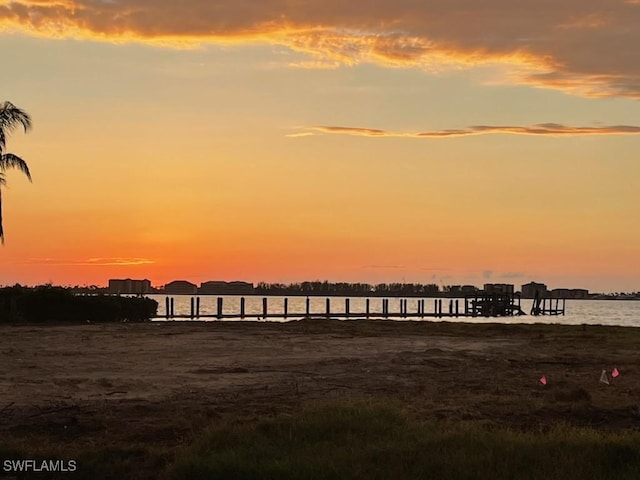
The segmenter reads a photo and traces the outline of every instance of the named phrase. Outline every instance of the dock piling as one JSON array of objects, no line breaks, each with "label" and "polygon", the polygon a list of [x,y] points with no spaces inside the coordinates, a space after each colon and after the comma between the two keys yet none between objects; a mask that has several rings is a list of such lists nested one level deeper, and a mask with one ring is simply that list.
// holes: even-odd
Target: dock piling
[{"label": "dock piling", "polygon": [[222,297],[218,297],[217,300],[217,317],[218,319],[222,319],[223,311],[223,299]]},{"label": "dock piling", "polygon": [[[409,308],[409,298],[402,298],[396,303],[395,297],[387,298],[380,298],[379,308],[372,308],[371,299],[375,302],[379,300],[374,297],[364,299],[364,311],[357,307],[351,308],[351,298],[344,297],[344,311],[338,306],[332,317],[331,304],[331,297],[326,297],[324,311],[311,312],[310,296],[305,299],[305,312],[307,319],[311,316],[330,318],[410,318],[414,319],[425,318],[492,317],[514,316],[523,314],[519,295],[490,293],[478,293],[478,294],[466,296],[462,305],[461,299],[448,298],[448,307],[446,311],[442,302],[447,299],[435,298],[433,312],[426,312],[426,299],[417,298],[414,306]],[[268,313],[268,296],[262,297],[262,314],[253,306],[247,315],[245,297],[240,297],[239,310],[224,312],[223,296],[217,297],[217,306],[213,313],[206,306],[204,315],[200,312],[201,296],[190,296],[188,310],[185,306],[186,298],[180,297],[179,314],[175,315],[175,297],[165,296],[165,312],[159,312],[158,318],[173,319],[238,318],[242,319],[251,318],[265,319],[276,317],[287,319],[303,317],[303,313],[295,305],[302,304],[301,299],[295,299],[293,312],[289,308],[290,302],[288,297],[283,297],[283,311],[276,308],[274,312]],[[566,298],[544,298],[540,297],[534,299],[531,315],[566,315]],[[399,310],[389,308],[391,300],[399,306]],[[260,299],[254,298],[256,308]]]}]

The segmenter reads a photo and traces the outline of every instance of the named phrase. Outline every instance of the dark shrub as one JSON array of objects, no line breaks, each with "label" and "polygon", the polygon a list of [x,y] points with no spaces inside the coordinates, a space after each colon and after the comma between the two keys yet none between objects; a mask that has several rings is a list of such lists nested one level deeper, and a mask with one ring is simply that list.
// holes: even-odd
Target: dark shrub
[{"label": "dark shrub", "polygon": [[155,300],[146,298],[99,295],[75,295],[65,288],[50,286],[43,286],[32,288],[15,286],[0,289],[0,322],[80,322],[93,321],[98,322],[121,321],[144,321],[156,316],[158,304]]}]

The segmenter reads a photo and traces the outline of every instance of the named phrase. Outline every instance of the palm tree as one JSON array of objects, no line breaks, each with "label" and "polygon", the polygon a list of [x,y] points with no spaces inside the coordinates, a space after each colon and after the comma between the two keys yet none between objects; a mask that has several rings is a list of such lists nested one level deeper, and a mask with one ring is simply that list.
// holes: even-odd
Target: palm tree
[{"label": "palm tree", "polygon": [[11,103],[7,101],[0,104],[0,242],[4,245],[4,233],[2,223],[2,200],[1,191],[2,187],[6,185],[5,171],[10,168],[16,168],[24,173],[31,182],[31,175],[27,163],[21,158],[16,155],[9,153],[5,153],[6,139],[10,133],[21,125],[24,129],[25,133],[31,128],[31,119],[28,114]]}]

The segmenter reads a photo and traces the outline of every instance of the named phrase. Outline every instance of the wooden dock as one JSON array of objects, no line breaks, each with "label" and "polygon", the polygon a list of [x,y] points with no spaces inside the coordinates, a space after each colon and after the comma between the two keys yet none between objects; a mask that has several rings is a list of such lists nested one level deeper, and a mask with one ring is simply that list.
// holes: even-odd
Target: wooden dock
[{"label": "wooden dock", "polygon": [[[219,319],[265,319],[338,318],[363,318],[368,319],[401,318],[414,319],[476,317],[493,317],[527,315],[521,308],[519,295],[509,294],[479,294],[461,299],[437,298],[433,299],[433,311],[426,311],[427,299],[417,299],[417,309],[409,312],[408,299],[397,298],[398,310],[394,311],[390,310],[390,298],[380,298],[381,311],[371,311],[371,298],[365,298],[365,311],[351,311],[351,298],[344,298],[344,309],[332,309],[331,297],[326,298],[324,311],[311,311],[309,296],[305,302],[306,307],[304,312],[289,312],[289,297],[281,300],[282,310],[276,313],[269,311],[269,297],[262,297],[262,311],[258,313],[246,313],[246,297],[240,297],[239,311],[232,313],[224,313],[224,297],[217,297],[215,314],[200,314],[200,297],[190,297],[190,314],[174,314],[174,297],[165,297],[165,314],[155,318],[162,319]],[[548,305],[543,299],[542,304],[532,309],[532,315],[564,315],[564,298],[560,309],[556,300],[556,308],[551,308],[551,298]]]},{"label": "wooden dock", "polygon": [[[562,298],[563,299],[557,298],[556,299],[550,298],[540,298],[540,297],[537,291],[534,299],[530,314],[534,316],[543,315],[564,315],[565,313],[566,299]],[[553,303],[555,299],[555,307]]]},{"label": "wooden dock", "polygon": [[521,306],[521,297],[511,292],[500,292],[498,293],[480,293],[471,297],[466,297],[469,299],[466,303],[470,309],[464,311],[467,316],[478,317],[476,316],[489,317],[514,316],[526,315]]}]

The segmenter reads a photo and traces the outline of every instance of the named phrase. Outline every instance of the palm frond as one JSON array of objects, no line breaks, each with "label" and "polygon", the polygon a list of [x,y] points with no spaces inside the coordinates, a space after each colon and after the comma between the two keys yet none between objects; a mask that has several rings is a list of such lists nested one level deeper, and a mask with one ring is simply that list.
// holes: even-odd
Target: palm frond
[{"label": "palm frond", "polygon": [[27,163],[22,159],[16,155],[9,153],[0,156],[0,172],[4,172],[9,168],[15,168],[23,172],[31,182],[32,179]]},{"label": "palm frond", "polygon": [[24,128],[25,134],[31,127],[31,118],[27,113],[14,105],[11,102],[5,101],[0,104],[0,243],[4,245],[4,232],[2,222],[2,194],[1,187],[6,186],[6,180],[4,172],[9,168],[15,168],[23,172],[31,182],[32,178],[27,163],[15,154],[3,154],[6,144],[7,135],[20,126]]},{"label": "palm frond", "polygon": [[10,102],[6,101],[0,104],[0,128],[10,130],[22,125],[26,133],[31,128],[32,124],[30,115],[23,110],[17,107]]},{"label": "palm frond", "polygon": [[0,188],[0,243],[3,244],[4,244],[4,237],[2,217],[2,193]]},{"label": "palm frond", "polygon": [[32,127],[31,117],[25,111],[17,107],[10,102],[6,101],[0,104],[0,152],[3,150],[6,144],[6,135],[21,125],[26,133]]}]

